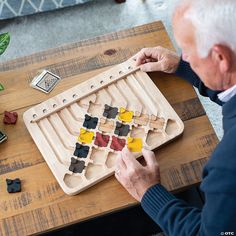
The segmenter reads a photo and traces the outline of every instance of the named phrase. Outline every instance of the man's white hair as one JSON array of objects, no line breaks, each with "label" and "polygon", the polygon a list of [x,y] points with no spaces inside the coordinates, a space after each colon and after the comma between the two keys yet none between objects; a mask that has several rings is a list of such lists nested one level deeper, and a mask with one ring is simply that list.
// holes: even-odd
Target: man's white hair
[{"label": "man's white hair", "polygon": [[177,3],[177,8],[190,3],[190,8],[186,12],[185,17],[189,19],[192,23],[196,30],[195,39],[196,39],[198,52],[200,57],[206,57],[213,46],[217,44],[225,45],[229,47],[236,53],[236,0],[178,0]]}]

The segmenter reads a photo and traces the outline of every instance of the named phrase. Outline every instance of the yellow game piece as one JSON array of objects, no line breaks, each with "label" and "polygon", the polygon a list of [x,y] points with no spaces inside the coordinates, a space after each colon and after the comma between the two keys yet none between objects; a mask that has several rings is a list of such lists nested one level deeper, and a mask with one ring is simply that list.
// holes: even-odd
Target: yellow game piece
[{"label": "yellow game piece", "polygon": [[85,134],[87,131],[85,129],[81,128],[80,131],[81,134]]},{"label": "yellow game piece", "polygon": [[78,142],[79,140],[80,142],[88,144],[92,142],[94,135],[94,133],[92,132],[90,132],[82,128],[80,130],[80,134],[78,138]]},{"label": "yellow game piece", "polygon": [[121,107],[120,109],[120,113],[124,113],[126,110],[126,109]]},{"label": "yellow game piece", "polygon": [[141,152],[142,148],[142,138],[134,138],[128,137],[127,142],[128,149],[132,152]]},{"label": "yellow game piece", "polygon": [[127,111],[126,109],[122,108],[120,108],[119,115],[118,119],[121,121],[127,122],[131,122],[133,117],[133,112],[131,111]]}]

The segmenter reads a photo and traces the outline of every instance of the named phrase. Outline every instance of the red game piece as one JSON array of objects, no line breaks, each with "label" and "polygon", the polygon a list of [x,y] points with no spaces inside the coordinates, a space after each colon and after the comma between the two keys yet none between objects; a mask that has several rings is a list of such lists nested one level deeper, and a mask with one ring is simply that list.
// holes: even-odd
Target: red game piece
[{"label": "red game piece", "polygon": [[121,151],[124,147],[126,143],[126,140],[125,139],[121,139],[114,136],[112,136],[112,142],[110,148],[116,151]]},{"label": "red game piece", "polygon": [[15,112],[11,112],[5,111],[4,114],[3,122],[6,124],[15,124],[17,120],[18,116],[19,115]]},{"label": "red game piece", "polygon": [[94,144],[100,147],[106,147],[108,144],[110,138],[109,135],[104,135],[98,132],[96,134],[96,138]]}]

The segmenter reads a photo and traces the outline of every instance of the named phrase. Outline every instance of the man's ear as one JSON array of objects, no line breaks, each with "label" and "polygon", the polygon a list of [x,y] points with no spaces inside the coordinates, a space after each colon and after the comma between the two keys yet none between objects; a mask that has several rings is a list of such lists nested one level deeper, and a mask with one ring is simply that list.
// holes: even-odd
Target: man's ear
[{"label": "man's ear", "polygon": [[232,64],[232,51],[229,47],[222,45],[214,45],[211,51],[211,59],[212,59],[214,64],[217,65],[220,70],[221,73],[225,73],[230,71]]}]

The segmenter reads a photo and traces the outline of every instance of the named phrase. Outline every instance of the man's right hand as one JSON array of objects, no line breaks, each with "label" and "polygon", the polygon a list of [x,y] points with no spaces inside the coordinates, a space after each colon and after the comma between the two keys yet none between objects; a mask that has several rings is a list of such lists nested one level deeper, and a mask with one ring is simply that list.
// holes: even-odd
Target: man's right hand
[{"label": "man's right hand", "polygon": [[149,48],[144,48],[133,57],[134,60],[136,60],[136,64],[138,67],[139,65],[141,70],[147,72],[156,71],[160,71],[168,73],[173,73],[176,71],[180,61],[180,57],[173,51],[171,51],[162,47],[158,46],[159,47]]}]

